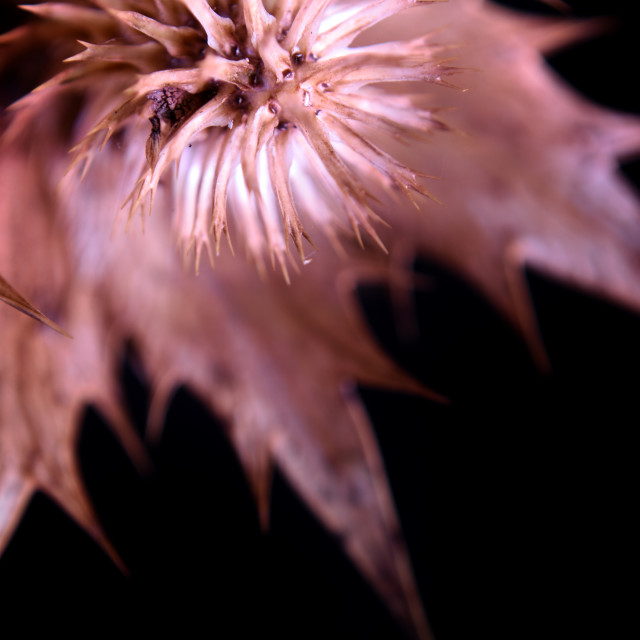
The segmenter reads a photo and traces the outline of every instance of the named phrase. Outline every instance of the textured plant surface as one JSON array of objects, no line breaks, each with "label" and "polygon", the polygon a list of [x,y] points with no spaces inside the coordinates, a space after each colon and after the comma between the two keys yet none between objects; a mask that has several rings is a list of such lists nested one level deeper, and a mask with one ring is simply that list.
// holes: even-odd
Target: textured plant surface
[{"label": "textured plant surface", "polygon": [[[104,548],[116,563],[130,566],[133,581],[162,575],[163,559],[149,554],[141,564],[91,506],[77,453],[80,425],[108,423],[141,473],[164,461],[160,432],[188,388],[216,419],[238,456],[260,514],[254,522],[243,510],[248,491],[229,489],[233,506],[205,506],[217,528],[236,516],[244,525],[241,555],[204,565],[232,586],[188,605],[218,611],[239,599],[251,610],[262,597],[261,617],[277,627],[278,609],[309,627],[290,632],[298,638],[335,632],[330,623],[290,612],[306,600],[290,584],[284,604],[271,594],[261,570],[295,584],[295,573],[260,558],[257,521],[280,532],[278,501],[269,524],[270,490],[285,492],[285,481],[337,541],[410,635],[429,638],[422,598],[438,638],[455,637],[435,605],[441,573],[463,621],[475,610],[454,578],[462,562],[430,560],[417,589],[375,435],[361,399],[365,387],[422,395],[433,424],[446,425],[447,410],[479,428],[489,419],[527,432],[543,422],[556,392],[536,371],[573,371],[585,350],[554,359],[554,338],[543,315],[565,303],[546,277],[619,306],[614,324],[621,333],[640,306],[637,266],[640,237],[637,196],[617,172],[619,158],[633,154],[640,142],[638,119],[589,104],[552,75],[541,56],[593,30],[594,24],[516,14],[480,0],[274,3],[218,3],[215,14],[204,0],[98,1],[35,5],[32,19],[0,40],[4,104],[22,98],[5,113],[0,166],[0,298],[72,336],[73,340],[3,304],[0,317],[0,550],[8,545],[35,491],[50,497]],[[412,306],[414,284],[433,292],[420,326],[429,338],[418,383],[380,347],[357,304],[374,285],[389,293],[396,329],[409,341],[421,315]],[[464,280],[500,313],[496,317],[468,292],[447,312],[476,339],[451,347],[437,292],[437,265]],[[149,387],[141,418],[132,406],[120,379],[125,353]],[[413,557],[441,539],[462,535],[427,519],[423,540],[406,526]],[[464,466],[448,462],[491,493],[491,466],[478,463],[469,444]],[[586,375],[585,370],[560,418],[574,428],[576,394],[615,389]],[[386,619],[342,632],[391,638],[393,624]],[[151,528],[142,536],[161,555],[170,540]],[[478,490],[472,519],[456,521],[482,529],[482,491]],[[427,453],[436,486],[450,466]],[[410,270],[416,255],[430,261],[423,278]],[[223,490],[240,476],[234,466],[218,477]],[[400,480],[407,473],[389,451],[385,460]],[[377,621],[371,593],[360,607]],[[129,593],[119,580],[105,568],[108,584]],[[545,448],[533,442],[528,470]],[[590,307],[575,325],[601,317]],[[413,420],[399,410],[391,413],[394,424]],[[418,447],[403,458],[419,468]],[[322,544],[307,543],[306,554],[321,554]],[[480,590],[489,583],[476,573],[470,581]],[[171,566],[165,571],[177,581],[183,574]],[[235,619],[243,638],[249,622]],[[434,513],[452,519],[453,507]],[[198,263],[206,253],[215,268]],[[379,323],[385,309],[373,307]]]}]

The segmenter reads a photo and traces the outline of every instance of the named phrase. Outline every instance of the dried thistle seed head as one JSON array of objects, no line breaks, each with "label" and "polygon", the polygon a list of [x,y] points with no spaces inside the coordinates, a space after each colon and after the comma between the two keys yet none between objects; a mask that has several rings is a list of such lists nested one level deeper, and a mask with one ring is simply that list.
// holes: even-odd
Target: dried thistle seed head
[{"label": "dried thistle seed head", "polygon": [[290,238],[304,261],[308,236],[304,225],[318,227],[333,239],[336,229],[351,227],[361,243],[360,228],[380,243],[372,223],[376,218],[372,188],[384,183],[390,192],[429,195],[416,174],[373,141],[383,137],[413,139],[443,125],[413,98],[390,91],[388,83],[425,82],[446,84],[443,78],[456,70],[439,59],[442,49],[430,43],[428,36],[409,41],[350,47],[354,38],[379,21],[408,8],[441,0],[380,0],[372,1],[310,0],[218,2],[203,0],[123,0],[94,3],[104,10],[69,4],[34,5],[27,9],[92,31],[95,43],[81,42],[86,49],[66,60],[68,67],[45,86],[52,91],[90,84],[98,86],[102,77],[118,100],[76,148],[76,170],[85,169],[94,155],[114,133],[122,130],[131,141],[142,127],[146,136],[146,160],[128,200],[129,214],[152,207],[153,196],[172,162],[180,166],[173,185],[178,239],[188,253],[195,248],[196,267],[204,248],[210,256],[219,251],[222,236],[228,237],[231,222],[260,267],[265,256],[280,264],[285,274]]},{"label": "dried thistle seed head", "polygon": [[357,47],[351,45],[355,37],[379,21],[414,5],[429,4],[432,0],[331,1],[289,0],[284,2],[181,0],[95,2],[102,11],[73,4],[48,4],[26,7],[34,12],[91,31],[95,43],[80,41],[85,50],[67,59],[68,67],[45,86],[52,91],[105,81],[117,97],[104,116],[77,147],[75,170],[79,171],[115,132],[124,130],[133,141],[136,130],[144,129],[147,140],[144,165],[127,202],[130,213],[152,207],[153,195],[171,163],[180,165],[174,182],[176,229],[186,254],[195,249],[196,267],[204,248],[212,261],[215,253],[233,225],[260,267],[265,256],[277,260],[285,274],[290,238],[304,261],[306,226],[319,227],[332,239],[336,229],[352,228],[359,240],[362,228],[382,245],[371,222],[377,218],[371,188],[383,182],[390,192],[429,195],[416,174],[373,141],[371,137],[415,138],[443,125],[414,99],[385,89],[386,83],[425,82],[445,84],[443,77],[456,70],[437,58],[442,51],[427,38]]}]

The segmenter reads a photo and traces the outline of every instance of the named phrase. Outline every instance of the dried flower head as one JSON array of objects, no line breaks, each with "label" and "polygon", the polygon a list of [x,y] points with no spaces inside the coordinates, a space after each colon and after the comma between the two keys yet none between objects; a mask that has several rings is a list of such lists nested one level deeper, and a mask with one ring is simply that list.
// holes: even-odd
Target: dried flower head
[{"label": "dried flower head", "polygon": [[[636,119],[597,108],[572,94],[544,67],[542,53],[587,32],[588,28],[561,20],[540,20],[507,11],[486,0],[454,0],[395,16],[419,1],[216,2],[204,0],[70,0],[33,5],[29,23],[0,37],[0,94],[3,104],[28,93],[3,117],[0,144],[0,274],[0,299],[42,320],[27,298],[73,336],[73,341],[0,304],[0,552],[6,547],[35,491],[44,492],[117,558],[91,505],[75,451],[87,404],[95,407],[142,470],[149,450],[136,436],[122,392],[120,366],[126,344],[132,346],[149,386],[148,436],[158,435],[177,386],[186,385],[218,419],[243,466],[263,524],[268,522],[272,473],[276,467],[414,637],[430,637],[376,439],[357,386],[430,395],[383,350],[368,329],[353,294],[356,285],[372,279],[389,286],[395,300],[406,303],[407,263],[419,253],[462,275],[484,294],[544,358],[524,265],[640,310],[638,199],[617,175],[617,157],[639,149],[640,127]],[[260,278],[254,266],[222,249],[216,265],[196,278],[175,250],[176,235],[186,253],[215,255],[223,236],[244,245],[259,266],[270,259],[287,273],[290,240],[308,263],[308,235],[322,250],[345,229],[344,254],[321,250],[288,286],[280,276]],[[458,64],[482,70],[464,77],[468,93],[439,90],[450,72],[444,50],[423,34],[446,24],[437,39],[463,45]],[[446,120],[469,135],[444,135],[434,144],[422,144],[431,131],[444,128],[423,92],[424,87],[452,110]],[[124,215],[154,209],[144,231],[134,223],[127,234],[109,232],[124,201]],[[427,194],[419,170],[444,177],[434,189],[444,206],[415,214]],[[390,252],[358,250],[359,231],[364,243],[378,232]],[[455,600],[456,618],[474,618],[462,606]],[[377,215],[388,216],[392,229],[375,226]],[[441,332],[430,324],[425,334],[439,342]],[[501,397],[500,386],[485,385],[487,395]]]},{"label": "dried flower head", "polygon": [[434,0],[389,0],[338,2],[312,0],[219,2],[212,6],[207,0],[120,1],[95,3],[98,7],[48,3],[25,7],[36,14],[90,30],[93,42],[81,42],[84,50],[66,59],[67,67],[39,90],[68,91],[89,82],[96,86],[104,82],[104,116],[76,148],[76,165],[87,169],[93,157],[108,140],[125,129],[128,142],[142,129],[147,137],[140,175],[128,198],[129,213],[149,207],[169,167],[175,162],[175,224],[180,242],[187,254],[195,250],[197,268],[203,248],[213,263],[212,235],[217,254],[223,234],[230,239],[228,218],[232,218],[261,269],[265,255],[278,262],[287,278],[286,256],[291,238],[303,262],[306,258],[304,240],[311,242],[302,220],[332,236],[336,228],[350,226],[359,237],[361,227],[382,246],[374,228],[376,192],[382,182],[387,191],[430,195],[413,172],[372,140],[388,138],[414,140],[444,126],[430,110],[420,106],[410,95],[389,91],[390,83],[445,83],[444,77],[455,70],[442,61],[443,48],[432,44],[429,34],[409,41],[353,46],[353,41],[373,25],[395,13]]},{"label": "dried flower head", "polygon": [[[73,282],[66,306],[64,326],[74,335],[73,345],[55,343],[75,365],[57,381],[73,390],[75,401],[60,406],[57,441],[72,443],[83,402],[91,398],[111,420],[133,457],[141,461],[140,448],[128,430],[110,381],[110,358],[103,358],[105,331],[114,331],[99,320],[101,302],[87,292],[107,274],[125,286],[152,272],[154,296],[137,296],[136,318],[153,317],[153,329],[145,334],[173,363],[154,366],[160,384],[150,419],[157,426],[172,392],[189,368],[194,383],[201,371],[216,378],[205,385],[221,393],[220,414],[229,419],[230,434],[246,467],[264,523],[267,518],[273,445],[307,477],[308,496],[395,613],[417,636],[429,636],[374,443],[356,407],[338,418],[347,428],[337,427],[339,488],[330,479],[336,467],[322,451],[332,442],[308,443],[294,410],[283,400],[282,416],[275,415],[263,401],[286,390],[302,405],[323,404],[322,414],[342,414],[353,376],[338,363],[337,385],[333,384],[334,364],[327,353],[350,351],[370,381],[426,392],[370,345],[357,345],[361,324],[353,324],[350,338],[343,337],[344,321],[318,315],[313,320],[291,309],[277,283],[263,283],[258,290],[242,266],[225,270],[215,287],[228,287],[223,311],[236,317],[230,323],[210,315],[210,295],[183,304],[177,299],[192,287],[185,282],[169,285],[171,267],[157,258],[166,248],[166,215],[186,255],[195,254],[196,269],[204,250],[212,262],[223,238],[239,237],[262,273],[265,259],[279,265],[287,281],[290,239],[303,262],[309,263],[306,228],[316,228],[339,248],[339,233],[353,233],[362,245],[361,229],[383,247],[374,227],[376,205],[399,196],[418,207],[418,199],[431,196],[420,180],[426,175],[406,167],[390,150],[395,145],[426,139],[432,131],[447,128],[425,104],[424,83],[447,86],[446,76],[457,71],[442,57],[447,48],[432,43],[429,35],[399,42],[353,43],[381,20],[414,6],[431,4],[440,0],[209,2],[205,0],[93,0],[36,4],[23,7],[37,16],[33,23],[2,38],[10,53],[40,46],[53,52],[44,72],[49,79],[14,104],[3,144],[14,151],[3,177],[9,185],[24,161],[43,184],[56,183],[66,168],[66,181],[41,199],[22,180],[15,180],[16,198],[34,195],[33,217],[68,239],[74,248],[53,258],[63,282]],[[68,446],[62,475],[47,455],[20,461],[30,446],[40,447],[43,434],[15,443],[11,432],[6,432],[9,465],[0,471],[0,480],[12,486],[12,504],[0,518],[0,545],[5,544],[25,504],[36,487],[44,487],[114,555],[87,500]],[[298,317],[308,364],[295,366],[302,381],[307,365],[328,372],[326,399],[292,387],[291,375],[279,376],[272,357],[263,361],[246,347],[243,327],[257,312],[271,317],[286,338],[264,336],[264,344],[287,345],[298,330],[275,319],[280,312]],[[123,201],[125,214],[154,212],[154,223],[132,270],[117,256],[119,240],[110,241],[109,230]],[[221,364],[213,366],[203,340],[198,348],[204,368],[192,357],[179,357],[157,331],[167,321],[174,346],[179,347],[178,333],[196,331],[194,320],[235,350],[216,349]],[[2,299],[42,321],[47,319],[6,281],[0,281]],[[334,298],[332,272],[324,272],[320,282],[308,281],[295,306],[309,310],[305,295],[316,299],[327,283]],[[280,439],[274,431],[289,423],[303,438]],[[241,310],[231,298],[252,292],[252,307]],[[130,312],[114,309],[110,316],[118,326]],[[7,345],[18,348],[24,337],[5,334]],[[60,292],[52,269],[44,288]],[[71,167],[60,149],[73,140]],[[0,391],[23,396],[20,384]],[[145,300],[163,306],[147,315]],[[314,419],[322,431],[328,422],[317,415]],[[322,335],[335,345],[327,352]],[[40,379],[35,372],[24,379]]]}]

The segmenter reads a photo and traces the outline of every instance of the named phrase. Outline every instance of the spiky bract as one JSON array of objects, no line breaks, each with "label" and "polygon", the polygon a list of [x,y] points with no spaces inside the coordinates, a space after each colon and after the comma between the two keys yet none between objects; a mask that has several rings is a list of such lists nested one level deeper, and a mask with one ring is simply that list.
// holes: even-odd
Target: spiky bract
[{"label": "spiky bract", "polygon": [[380,20],[415,5],[429,4],[431,0],[379,0],[373,1],[289,0],[284,2],[181,0],[98,0],[85,4],[47,3],[25,7],[41,16],[82,27],[92,35],[93,42],[80,41],[83,50],[67,59],[65,68],[38,91],[68,91],[86,84],[103,88],[105,108],[102,117],[76,148],[75,171],[87,170],[95,153],[114,135],[127,127],[127,140],[134,139],[133,129],[146,137],[146,158],[140,154],[139,177],[127,201],[128,212],[150,209],[172,162],[178,167],[170,196],[175,198],[175,228],[186,255],[195,250],[197,268],[203,248],[212,260],[223,235],[230,241],[228,221],[233,218],[238,233],[261,269],[265,255],[278,261],[286,277],[289,238],[304,262],[307,258],[304,240],[310,240],[304,226],[316,227],[335,239],[337,229],[352,227],[360,241],[361,227],[382,246],[371,221],[378,219],[372,190],[382,182],[389,191],[429,195],[416,173],[399,162],[376,141],[386,138],[415,139],[445,125],[410,95],[391,91],[389,83],[431,82],[445,85],[444,76],[456,70],[440,59],[443,48],[431,43],[429,35],[408,41],[354,47],[354,39]]}]

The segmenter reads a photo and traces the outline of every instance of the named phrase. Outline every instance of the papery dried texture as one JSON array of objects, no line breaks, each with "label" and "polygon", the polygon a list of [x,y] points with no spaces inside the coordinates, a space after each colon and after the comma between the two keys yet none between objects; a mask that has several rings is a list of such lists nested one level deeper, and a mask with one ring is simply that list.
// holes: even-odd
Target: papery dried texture
[{"label": "papery dried texture", "polygon": [[[126,433],[115,385],[112,360],[124,339],[133,339],[153,386],[152,421],[157,427],[173,387],[184,381],[223,419],[243,461],[266,520],[270,469],[276,463],[325,524],[343,539],[345,547],[399,617],[424,637],[426,632],[379,458],[367,421],[351,388],[354,382],[419,392],[420,388],[388,361],[370,336],[347,295],[368,277],[394,281],[394,263],[373,247],[364,253],[345,242],[345,256],[339,258],[319,233],[318,252],[288,288],[279,278],[260,281],[252,267],[226,253],[197,279],[183,270],[175,254],[171,215],[174,197],[188,198],[195,212],[198,201],[184,172],[177,190],[170,180],[157,182],[154,210],[143,236],[134,223],[128,236],[112,229],[117,209],[130,191],[129,179],[162,154],[145,122],[136,134],[133,126],[99,151],[91,149],[92,164],[82,184],[66,183],[58,201],[51,186],[64,171],[66,149],[98,120],[105,101],[123,83],[120,75],[111,80],[98,63],[99,87],[88,74],[75,94],[89,100],[71,104],[61,88],[35,94],[14,117],[40,127],[5,143],[6,170],[2,206],[2,246],[40,259],[27,262],[3,257],[0,272],[75,337],[71,342],[3,309],[3,360],[0,433],[5,543],[35,485],[43,487],[99,537],[74,469],[73,446],[79,408],[92,400]],[[537,44],[552,42],[556,27],[516,19],[481,2],[459,0],[426,9],[419,35],[444,23],[437,40],[464,44],[467,57],[455,62],[483,69],[460,82],[474,91],[459,95],[450,90],[429,102],[439,105],[459,104],[446,118],[463,132],[436,137],[433,145],[395,146],[394,155],[406,154],[408,165],[445,178],[432,188],[444,206],[428,206],[421,214],[391,198],[385,185],[371,188],[379,199],[395,203],[381,211],[392,226],[385,239],[393,254],[424,250],[471,278],[535,342],[517,255],[572,281],[590,285],[628,302],[634,302],[632,250],[637,204],[610,172],[620,132],[635,146],[637,124],[583,104],[544,73]],[[416,116],[410,107],[426,99],[413,95],[389,99],[382,130]],[[281,163],[267,162],[280,208],[293,220],[280,172],[287,165],[284,150],[273,148]],[[252,183],[265,173],[232,137],[225,145],[238,148],[232,159]],[[71,141],[53,140],[51,149],[37,149],[41,140],[51,136],[52,120],[66,124],[80,105]],[[118,17],[94,11],[83,22],[90,33],[76,36],[87,42],[102,28],[108,36]],[[215,48],[229,47],[224,24],[211,19],[206,41]],[[180,167],[197,180],[202,158],[195,144]],[[32,190],[16,178],[22,174],[47,187],[46,197],[32,204]],[[398,23],[403,36],[423,19],[414,11],[411,21]],[[376,160],[377,154],[355,135],[349,142]],[[140,65],[155,55],[141,35]],[[356,94],[352,106],[376,107],[367,94]],[[246,17],[264,31],[268,16],[250,13]],[[182,4],[165,3],[170,19],[183,14]],[[33,397],[44,398],[41,412],[30,411]],[[264,57],[277,60],[277,52],[264,45]],[[35,153],[46,154],[46,164],[33,163]],[[280,19],[296,3],[282,3]],[[153,95],[151,105],[174,97]],[[187,1],[196,14],[204,5]],[[601,146],[589,141],[589,135],[600,136]],[[349,157],[358,166],[360,152]],[[174,32],[163,38],[170,47]]]},{"label": "papery dried texture", "polygon": [[[416,174],[367,138],[373,129],[407,141],[445,127],[427,107],[400,102],[378,83],[423,82],[439,85],[456,69],[446,64],[445,49],[423,34],[410,42],[384,43],[363,48],[351,44],[363,31],[391,15],[439,0],[387,0],[375,2],[294,2],[268,13],[261,2],[219,3],[214,10],[203,0],[184,1],[103,3],[104,13],[86,7],[49,3],[26,8],[37,14],[92,33],[91,41],[79,40],[85,50],[65,59],[65,68],[17,106],[22,121],[12,127],[25,126],[38,111],[43,91],[50,96],[83,91],[90,83],[103,118],[87,114],[90,131],[76,148],[73,175],[77,180],[111,136],[144,130],[148,137],[139,179],[130,184],[129,215],[153,207],[153,197],[171,165],[180,166],[176,179],[176,229],[186,254],[195,251],[197,270],[202,252],[219,253],[221,238],[232,228],[262,271],[265,258],[278,263],[288,280],[289,238],[303,261],[312,245],[302,221],[333,237],[342,228],[350,226],[359,238],[361,228],[376,240],[373,187],[381,181],[391,189],[428,197],[429,193]],[[314,206],[304,206],[311,197]]]},{"label": "papery dried texture", "polygon": [[[75,485],[57,494],[53,480],[39,469],[71,453],[79,407],[90,401],[103,407],[132,451],[136,444],[117,409],[111,344],[131,339],[137,345],[156,390],[150,420],[157,426],[174,387],[186,381],[224,419],[247,472],[266,526],[271,470],[277,464],[386,600],[393,612],[420,638],[429,635],[375,442],[354,391],[355,382],[427,393],[383,356],[341,294],[339,273],[354,271],[360,260],[338,259],[321,235],[316,242],[322,253],[305,269],[307,277],[287,287],[281,278],[259,280],[253,266],[224,257],[215,272],[198,281],[182,270],[174,249],[175,233],[198,254],[209,245],[209,226],[217,245],[225,229],[228,208],[243,223],[238,233],[259,265],[267,248],[285,270],[286,244],[280,217],[305,261],[302,239],[307,238],[298,213],[300,198],[291,188],[310,189],[313,200],[304,211],[332,241],[343,219],[374,234],[369,193],[360,181],[378,175],[398,189],[427,195],[415,175],[336,116],[391,130],[393,136],[422,135],[442,125],[426,111],[413,112],[382,92],[365,92],[361,88],[388,73],[390,81],[428,79],[438,82],[448,70],[432,58],[437,50],[423,38],[397,47],[383,45],[362,50],[344,48],[364,27],[416,2],[355,3],[348,29],[319,30],[322,53],[315,54],[308,30],[322,18],[321,5],[292,3],[288,31],[255,2],[246,2],[233,20],[215,13],[203,2],[183,2],[199,23],[196,30],[175,23],[188,18],[180,2],[143,5],[153,17],[121,10],[134,6],[123,2],[106,13],[78,5],[41,4],[30,10],[53,21],[50,36],[57,36],[57,23],[83,32],[84,51],[67,58],[67,68],[16,104],[4,141],[11,181],[41,153],[47,158],[26,174],[47,187],[47,199],[29,208],[36,225],[51,223],[65,248],[51,263],[64,262],[62,283],[50,282],[55,315],[75,336],[78,308],[96,315],[84,322],[90,336],[61,345],[34,328],[19,344],[46,346],[47,361],[79,362],[88,368],[79,379],[62,376],[56,379],[57,396],[71,398],[58,422],[66,445],[31,456],[16,434],[27,417],[21,401],[41,379],[34,373],[6,390],[7,422],[17,425],[2,432],[8,461],[5,476],[23,478],[25,490],[10,504],[2,525],[5,543],[32,489],[48,490],[84,526],[103,539],[81,493],[75,469],[64,468]],[[143,237],[136,226],[127,237],[111,233],[119,206],[132,190],[131,175],[142,174],[130,197],[133,213],[154,193],[153,215]],[[72,138],[81,135],[74,166],[56,192],[51,189],[63,172],[65,141],[50,140],[52,148],[40,149],[36,130],[46,126],[58,115],[51,139],[70,129]],[[176,183],[162,179],[169,164],[181,160]],[[122,35],[125,42],[87,43],[99,34],[103,38]],[[409,116],[403,124],[395,124],[389,114],[399,108]],[[25,292],[33,289],[32,273],[20,273]],[[22,193],[2,211],[11,220]],[[177,224],[169,219],[174,196],[179,216]],[[24,232],[17,228],[7,235],[11,242]],[[177,53],[186,59],[169,68]],[[299,180],[289,182],[294,165]],[[34,441],[45,440],[38,428]],[[206,41],[211,51],[199,54]],[[43,481],[26,483],[35,474]],[[7,268],[19,267],[14,257]],[[197,42],[198,56],[189,50]]]},{"label": "papery dried texture", "polygon": [[[40,348],[57,374],[55,381],[56,396],[65,400],[54,423],[64,430],[63,445],[49,445],[36,455],[21,442],[31,416],[25,414],[26,398],[49,390],[52,378],[34,374],[31,360],[17,355],[8,361],[28,368],[19,385],[3,386],[3,444],[12,478],[32,475],[30,466],[23,470],[25,456],[34,467],[60,466],[60,456],[71,456],[80,406],[90,401],[98,405],[113,422],[123,421],[117,411],[113,359],[119,350],[107,347],[131,338],[138,347],[155,389],[151,420],[158,426],[175,385],[187,382],[229,426],[229,433],[245,466],[266,523],[269,480],[273,463],[277,464],[327,526],[342,538],[346,548],[402,619],[420,621],[419,607],[411,582],[406,554],[398,542],[398,528],[376,448],[349,381],[356,380],[378,386],[422,391],[382,355],[372,341],[360,339],[367,332],[357,317],[350,316],[335,283],[344,264],[313,262],[308,277],[287,287],[280,279],[261,282],[252,267],[241,260],[228,258],[211,274],[196,280],[181,268],[169,226],[149,223],[144,235],[137,229],[107,241],[112,223],[112,201],[97,207],[95,192],[119,178],[109,174],[114,151],[105,151],[105,156],[95,161],[100,170],[88,175],[73,203],[81,210],[91,207],[92,217],[72,212],[72,235],[80,241],[74,252],[77,274],[69,284],[61,314],[74,337],[73,341],[44,331],[25,317],[27,333],[21,340],[8,333],[6,339],[22,351]],[[60,496],[45,472],[37,472],[44,479],[38,486],[50,493],[96,536],[95,523],[74,509],[75,494],[70,490]],[[48,416],[34,417],[36,444],[51,437],[54,408],[43,394]],[[10,504],[4,524],[8,534],[35,483],[27,485],[21,503]],[[77,377],[59,376],[62,363],[81,364]],[[6,370],[6,379],[17,378],[14,370]],[[76,305],[94,317],[82,317]],[[77,477],[68,471],[62,477]]]},{"label": "papery dried texture", "polygon": [[[619,158],[636,155],[640,149],[640,122],[636,116],[615,113],[597,106],[570,90],[548,69],[541,54],[566,45],[593,32],[598,25],[591,21],[565,21],[514,14],[480,1],[470,0],[456,4],[466,9],[452,18],[453,5],[433,7],[423,18],[435,26],[444,24],[447,37],[463,44],[458,64],[479,69],[464,76],[464,86],[470,90],[461,96],[449,91],[446,98],[454,109],[447,116],[447,121],[464,135],[450,136],[447,143],[419,148],[421,161],[432,167],[445,179],[432,189],[445,206],[441,212],[429,211],[422,216],[398,216],[391,234],[403,244],[433,257],[474,283],[523,332],[541,368],[548,367],[525,280],[524,266],[639,311],[640,297],[638,254],[640,247],[640,209],[636,193],[618,172]],[[407,33],[407,25],[399,22],[395,31],[388,24],[384,34]],[[408,151],[405,161],[415,162]]]},{"label": "papery dried texture", "polygon": [[[15,149],[0,160],[0,185],[3,195],[0,223],[3,241],[0,256],[3,269],[48,306],[51,312],[63,317],[65,326],[75,335],[73,339],[61,332],[57,333],[3,306],[2,317],[0,376],[0,546],[4,548],[33,491],[43,490],[60,504],[101,543],[118,563],[117,555],[102,532],[86,495],[75,454],[78,423],[87,403],[95,403],[109,418],[133,458],[144,466],[144,453],[128,427],[128,421],[120,405],[113,375],[115,352],[109,347],[108,330],[92,286],[73,275],[73,258],[51,207],[53,195],[38,173],[24,173],[38,162]],[[25,259],[36,248],[41,261]],[[15,215],[24,206],[29,216]]]}]

